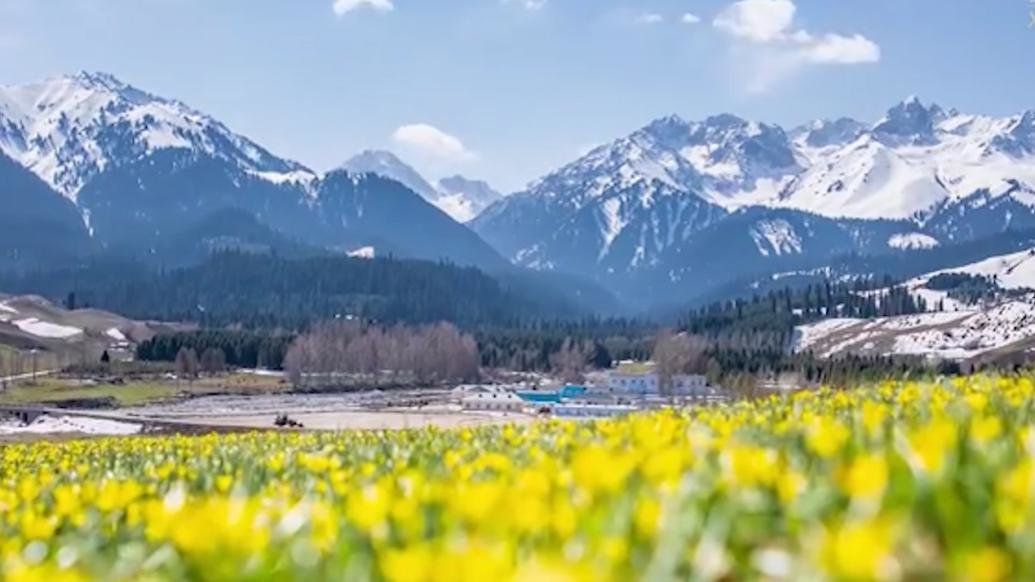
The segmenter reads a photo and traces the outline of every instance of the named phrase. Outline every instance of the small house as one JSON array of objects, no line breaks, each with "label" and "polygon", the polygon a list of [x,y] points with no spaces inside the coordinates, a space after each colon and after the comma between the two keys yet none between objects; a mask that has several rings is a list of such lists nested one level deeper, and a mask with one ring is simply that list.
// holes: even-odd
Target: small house
[{"label": "small house", "polygon": [[464,397],[462,401],[464,410],[473,411],[512,412],[524,412],[525,408],[525,401],[513,393],[502,391],[493,391],[491,392],[477,392],[471,393]]}]

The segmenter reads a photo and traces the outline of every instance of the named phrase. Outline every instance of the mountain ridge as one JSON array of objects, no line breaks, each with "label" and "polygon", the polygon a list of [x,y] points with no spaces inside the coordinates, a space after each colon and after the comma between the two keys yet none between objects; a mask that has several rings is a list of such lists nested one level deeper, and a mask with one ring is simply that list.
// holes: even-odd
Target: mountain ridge
[{"label": "mountain ridge", "polygon": [[[230,208],[245,211],[288,236],[306,244],[347,251],[362,246],[389,246],[391,253],[432,260],[446,259],[464,265],[499,268],[508,263],[478,237],[406,187],[374,175],[353,175],[337,169],[322,175],[295,161],[279,157],[207,115],[176,100],[159,97],[103,73],[78,73],[20,85],[0,87],[0,150],[74,204],[93,240],[102,248],[135,246],[145,252],[171,233],[180,232],[210,215]],[[421,226],[417,228],[398,228],[404,224]]]},{"label": "mountain ridge", "polygon": [[[470,224],[505,257],[532,268],[573,271],[621,285],[645,279],[668,286],[670,293],[696,294],[699,286],[688,281],[691,272],[707,270],[714,254],[699,246],[719,244],[746,249],[737,262],[720,266],[741,276],[761,258],[777,264],[797,255],[805,262],[831,253],[876,253],[964,241],[1015,228],[1028,228],[1035,215],[1035,114],[1027,112],[1005,117],[968,115],[911,97],[890,108],[884,117],[870,125],[847,117],[815,121],[789,130],[725,113],[690,122],[677,115],[662,117],[589,153],[530,183],[527,188],[491,206]],[[576,258],[557,240],[581,241],[589,247]],[[615,241],[638,239],[632,252],[615,247]],[[699,220],[700,213],[673,212],[671,208],[704,210],[709,220]],[[754,222],[737,218],[741,212],[753,209]],[[765,218],[765,213],[784,212],[777,222]],[[740,232],[722,225],[731,221],[742,225]],[[715,229],[725,233],[716,239]]]},{"label": "mountain ridge", "polygon": [[390,151],[368,149],[357,154],[338,167],[354,173],[372,174],[397,181],[408,187],[460,223],[467,223],[503,196],[486,182],[479,180],[472,180],[460,175],[447,176],[434,183],[430,182],[416,170]]}]

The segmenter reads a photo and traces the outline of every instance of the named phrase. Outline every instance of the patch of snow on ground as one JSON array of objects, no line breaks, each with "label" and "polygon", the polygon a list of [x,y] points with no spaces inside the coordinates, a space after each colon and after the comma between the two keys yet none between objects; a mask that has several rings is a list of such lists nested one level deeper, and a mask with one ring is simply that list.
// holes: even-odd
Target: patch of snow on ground
[{"label": "patch of snow on ground", "polygon": [[926,313],[884,318],[876,320],[878,326],[885,330],[900,331],[926,327],[950,324],[958,321],[975,312],[932,312]]},{"label": "patch of snow on ground", "polygon": [[470,200],[462,193],[447,195],[443,195],[433,202],[434,205],[447,214],[456,221],[462,223],[468,222],[475,218],[477,211]]},{"label": "patch of snow on ground", "polygon": [[8,313],[17,314],[18,312],[17,310],[11,307],[5,303],[0,303],[0,311],[6,312]]},{"label": "patch of snow on ground", "polygon": [[891,248],[905,250],[909,250],[930,249],[939,245],[938,240],[926,234],[913,232],[915,233],[898,234],[892,235],[889,239],[887,244]]},{"label": "patch of snow on ground", "polygon": [[1023,300],[1014,300],[980,310],[976,308],[958,312],[939,312],[864,320],[834,319],[800,327],[797,331],[799,338],[794,349],[799,351],[820,349],[822,358],[860,351],[880,349],[883,355],[911,355],[953,359],[969,358],[1035,337],[1035,298],[1030,297]]},{"label": "patch of snow on ground", "polygon": [[347,255],[352,258],[370,259],[374,259],[376,255],[376,251],[375,247],[371,246],[365,246],[348,252]]},{"label": "patch of snow on ground", "polygon": [[1035,249],[994,257],[961,267],[943,270],[932,274],[928,278],[944,273],[963,273],[994,278],[1001,288],[1008,289],[1035,288]]},{"label": "patch of snow on ground", "polygon": [[861,323],[866,320],[850,318],[832,318],[798,328],[794,349],[796,351],[806,351],[815,344],[831,334],[848,327]]},{"label": "patch of snow on ground", "polygon": [[116,341],[123,342],[127,341],[126,337],[119,329],[115,328],[111,328],[105,332],[108,337]]},{"label": "patch of snow on ground", "polygon": [[38,337],[60,339],[66,339],[81,334],[82,330],[78,328],[50,323],[41,321],[35,318],[27,318],[29,319],[18,320],[13,322],[18,328],[25,332]]},{"label": "patch of snow on ground", "polygon": [[802,250],[801,239],[791,224],[782,219],[760,221],[750,233],[757,248],[762,255],[767,257],[773,254],[777,256],[795,254],[800,254]]},{"label": "patch of snow on ground", "polygon": [[240,373],[249,374],[262,377],[275,377],[280,378],[285,376],[285,373],[281,371],[264,369],[258,368],[253,369],[242,369],[238,370]]},{"label": "patch of snow on ground", "polygon": [[601,205],[602,235],[604,239],[601,252],[601,257],[608,250],[613,242],[627,225],[621,216],[621,200],[617,198],[613,198],[608,200]]},{"label": "patch of snow on ground", "polygon": [[130,435],[139,433],[142,429],[141,425],[110,420],[67,416],[56,417],[44,415],[27,425],[15,420],[0,421],[0,435],[37,434],[78,434],[101,435]]},{"label": "patch of snow on ground", "polygon": [[279,185],[287,183],[299,183],[303,184],[311,182],[317,177],[314,174],[306,170],[293,170],[295,171],[284,172],[262,171],[248,171],[251,175],[271,183]]},{"label": "patch of snow on ground", "polygon": [[825,358],[829,358],[848,349],[849,348],[865,342],[867,346],[874,343],[866,341],[876,336],[876,332],[864,332],[859,334],[851,335],[846,339],[832,346],[818,357]]}]

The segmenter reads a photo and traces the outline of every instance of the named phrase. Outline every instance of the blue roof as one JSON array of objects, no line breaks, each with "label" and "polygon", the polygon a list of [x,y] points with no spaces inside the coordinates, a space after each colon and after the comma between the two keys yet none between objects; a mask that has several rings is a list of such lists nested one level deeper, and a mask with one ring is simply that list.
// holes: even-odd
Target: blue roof
[{"label": "blue roof", "polygon": [[531,402],[548,403],[559,403],[561,400],[561,394],[557,391],[520,391],[516,393],[522,400]]},{"label": "blue roof", "polygon": [[585,386],[569,384],[558,390],[547,390],[543,391],[535,390],[518,391],[516,394],[525,401],[544,403],[560,403],[562,400],[571,398],[585,394],[587,390]]}]

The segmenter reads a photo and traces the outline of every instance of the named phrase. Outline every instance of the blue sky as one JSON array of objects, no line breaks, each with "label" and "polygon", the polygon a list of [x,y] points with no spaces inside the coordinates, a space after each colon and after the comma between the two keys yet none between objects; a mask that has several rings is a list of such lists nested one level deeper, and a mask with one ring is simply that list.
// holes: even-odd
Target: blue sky
[{"label": "blue sky", "polygon": [[507,192],[572,159],[591,146],[618,137],[662,115],[677,113],[693,120],[720,111],[791,126],[816,117],[848,115],[871,121],[909,94],[974,113],[1004,114],[1035,107],[1035,30],[1029,28],[1030,3],[1021,0],[696,0],[0,0],[0,84],[12,84],[77,70],[106,71],[149,91],[186,101],[280,154],[324,171],[366,147],[394,149],[432,178],[455,172],[486,179]]}]

